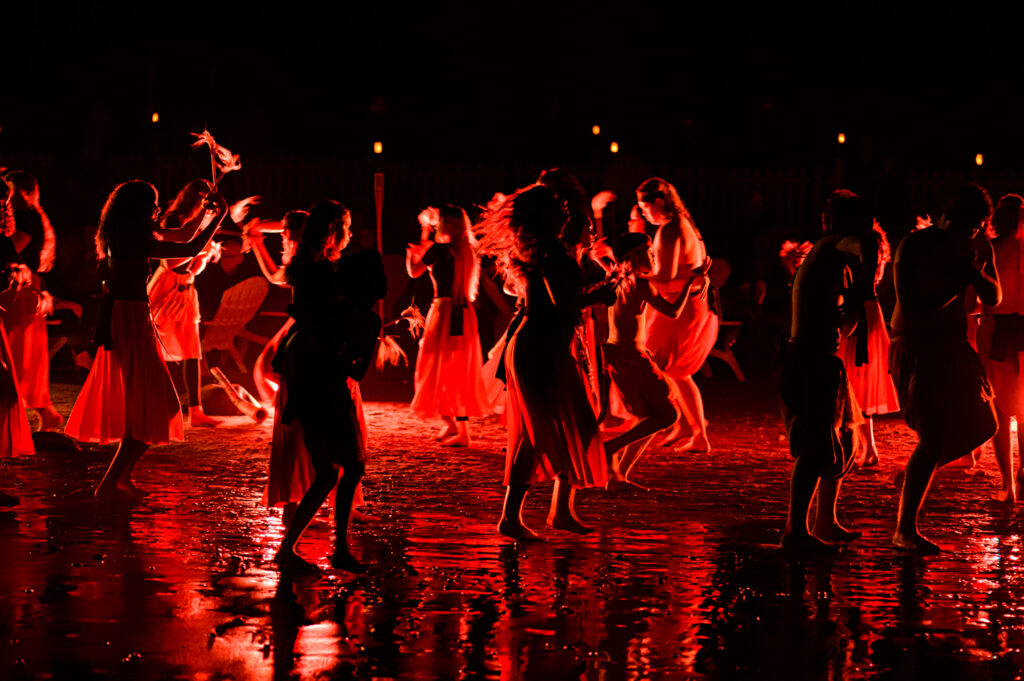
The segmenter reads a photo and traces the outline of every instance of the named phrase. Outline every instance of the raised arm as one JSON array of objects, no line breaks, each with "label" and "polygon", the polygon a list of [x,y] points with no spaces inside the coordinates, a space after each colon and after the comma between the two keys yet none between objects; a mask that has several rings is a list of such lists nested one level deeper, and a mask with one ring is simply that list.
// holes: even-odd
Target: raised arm
[{"label": "raised arm", "polygon": [[207,210],[203,213],[213,211],[214,215],[208,226],[186,243],[174,243],[158,241],[154,241],[149,257],[155,259],[185,259],[195,257],[205,248],[219,228],[227,213],[228,207],[222,195],[218,193],[206,198]]},{"label": "raised arm", "polygon": [[283,287],[288,286],[285,276],[285,268],[276,264],[266,247],[263,234],[258,225],[246,226],[243,237],[249,245],[255,255],[258,264],[265,277],[271,284]]}]

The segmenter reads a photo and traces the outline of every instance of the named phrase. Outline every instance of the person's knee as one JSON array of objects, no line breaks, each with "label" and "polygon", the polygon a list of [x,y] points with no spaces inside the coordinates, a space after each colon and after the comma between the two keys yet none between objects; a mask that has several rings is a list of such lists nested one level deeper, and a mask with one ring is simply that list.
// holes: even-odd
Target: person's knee
[{"label": "person's knee", "polygon": [[346,464],[343,470],[343,475],[346,479],[350,477],[356,480],[361,479],[365,472],[365,463],[359,460],[355,460]]}]

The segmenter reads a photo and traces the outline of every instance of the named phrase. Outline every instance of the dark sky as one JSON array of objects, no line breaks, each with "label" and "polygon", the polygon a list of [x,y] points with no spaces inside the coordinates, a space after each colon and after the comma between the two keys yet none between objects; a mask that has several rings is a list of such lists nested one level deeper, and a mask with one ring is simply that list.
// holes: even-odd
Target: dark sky
[{"label": "dark sky", "polygon": [[[1024,151],[1020,55],[1023,12],[1012,4],[965,3],[949,11],[926,7],[914,12],[895,2],[880,6],[814,4],[812,9],[767,2],[753,10],[734,3],[672,3],[617,2],[599,10],[577,3],[376,4],[373,10],[352,10],[347,2],[315,12],[294,3],[278,3],[274,12],[220,9],[215,16],[190,6],[154,3],[127,13],[48,9],[42,4],[4,26],[7,87],[0,104],[0,150],[116,153],[121,150],[175,151],[188,145],[187,133],[208,126],[224,144],[247,152],[346,156],[367,154],[373,139],[383,139],[389,155],[414,158],[534,159],[551,153],[584,159],[615,138],[624,152],[659,161],[712,164],[807,163],[833,155],[836,133],[844,131],[852,147],[868,142],[876,152],[894,154],[906,165],[957,167],[983,151],[987,163],[1015,170]],[[589,132],[595,122],[604,130],[598,141]]]}]

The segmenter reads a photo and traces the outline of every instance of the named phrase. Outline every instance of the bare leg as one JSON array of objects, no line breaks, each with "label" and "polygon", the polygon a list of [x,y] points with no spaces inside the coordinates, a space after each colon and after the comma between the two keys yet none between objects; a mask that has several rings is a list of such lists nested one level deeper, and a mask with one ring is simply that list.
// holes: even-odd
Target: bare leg
[{"label": "bare leg", "polygon": [[1013,468],[1010,426],[1010,416],[997,407],[996,412],[998,429],[993,438],[993,445],[1002,480],[1002,488],[995,498],[999,501],[1006,502],[1016,502],[1016,494]]},{"label": "bare leg", "polygon": [[444,424],[441,429],[435,437],[435,441],[442,441],[456,434],[457,430],[455,419],[449,416],[442,415],[441,418]]},{"label": "bare leg", "polygon": [[897,528],[893,538],[893,545],[898,548],[928,553],[939,553],[940,547],[922,536],[917,528],[917,517],[935,471],[938,458],[931,445],[922,438],[908,461],[899,506]]},{"label": "bare leg", "polygon": [[42,408],[36,409],[41,421],[40,431],[56,431],[64,421],[64,417],[57,411],[51,403]]},{"label": "bare leg", "polygon": [[351,508],[356,488],[363,475],[364,468],[362,463],[351,463],[345,465],[343,474],[337,488],[335,500],[335,547],[330,559],[331,565],[335,568],[358,574],[366,572],[366,567],[352,556],[348,546],[347,537],[351,515]]},{"label": "bare leg", "polygon": [[709,452],[711,448],[707,435],[706,424],[702,398],[698,387],[692,377],[689,376],[677,382],[682,399],[682,413],[690,427],[693,434],[691,438],[683,444],[682,450],[704,453]]},{"label": "bare leg", "polygon": [[576,514],[574,507],[575,490],[566,478],[559,476],[555,481],[550,512],[548,518],[548,525],[554,529],[562,530],[580,534],[588,534],[593,532],[593,528],[583,524]]},{"label": "bare leg", "polygon": [[[462,447],[469,446],[471,442],[468,423],[468,420],[462,419],[454,419],[455,429],[455,434],[441,441],[443,446]],[[452,417],[442,417],[449,420]]]},{"label": "bare leg", "polygon": [[830,545],[811,535],[808,529],[808,516],[811,502],[819,482],[817,472],[805,463],[799,456],[794,463],[791,479],[789,511],[781,542],[782,549],[797,551],[826,551],[831,549]]},{"label": "bare leg", "polygon": [[820,539],[829,542],[847,542],[855,540],[861,536],[860,532],[849,530],[838,523],[836,512],[837,502],[842,479],[821,478],[817,488],[817,510],[812,534]]},{"label": "bare leg", "polygon": [[273,560],[283,568],[303,570],[315,570],[316,566],[295,554],[295,548],[300,538],[331,491],[338,483],[338,470],[329,466],[317,467],[313,482],[297,506],[293,517],[287,528],[286,532],[278,551]]},{"label": "bare leg", "polygon": [[183,379],[187,394],[189,425],[193,427],[215,427],[220,424],[220,420],[206,415],[201,403],[201,383],[200,364],[198,359],[188,359],[181,362]]},{"label": "bare leg", "polygon": [[521,515],[523,504],[529,488],[525,485],[508,485],[501,518],[498,525],[498,532],[518,541],[541,541],[541,538],[524,524]]},{"label": "bare leg", "polygon": [[110,497],[122,494],[134,496],[143,494],[131,481],[131,474],[135,465],[148,448],[147,444],[132,438],[126,434],[122,440],[103,478],[94,493],[96,497]]},{"label": "bare leg", "polygon": [[1024,419],[1021,414],[1016,417],[1017,423],[1017,445],[1018,465],[1016,473],[1016,489],[1020,490],[1024,481]]},{"label": "bare leg", "polygon": [[873,423],[873,416],[869,415],[865,415],[865,423],[859,427],[861,436],[866,444],[866,452],[863,461],[857,462],[861,465],[867,467],[876,466],[879,462],[878,453],[874,434]]},{"label": "bare leg", "polygon": [[612,461],[612,455],[619,450],[644,440],[644,445],[633,457],[632,461],[626,470],[635,463],[650,437],[662,430],[671,426],[679,418],[680,414],[670,402],[664,409],[646,416],[638,421],[626,431],[604,442],[605,452],[610,465]]}]

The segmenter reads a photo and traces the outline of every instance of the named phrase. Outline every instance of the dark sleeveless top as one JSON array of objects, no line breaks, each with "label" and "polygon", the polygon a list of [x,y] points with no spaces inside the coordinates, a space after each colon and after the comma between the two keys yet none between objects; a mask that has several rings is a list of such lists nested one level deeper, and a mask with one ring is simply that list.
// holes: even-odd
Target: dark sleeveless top
[{"label": "dark sleeveless top", "polygon": [[434,243],[427,251],[422,260],[423,264],[429,267],[430,276],[434,286],[434,298],[450,297],[453,289],[455,274],[455,254],[449,243]]}]

